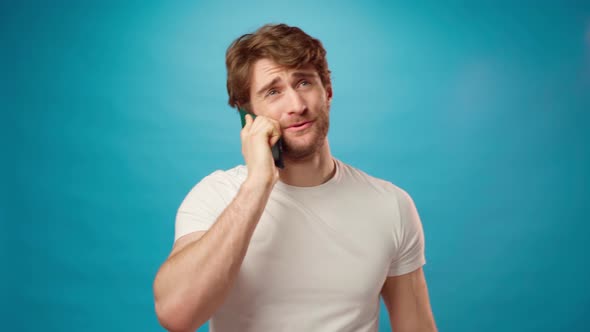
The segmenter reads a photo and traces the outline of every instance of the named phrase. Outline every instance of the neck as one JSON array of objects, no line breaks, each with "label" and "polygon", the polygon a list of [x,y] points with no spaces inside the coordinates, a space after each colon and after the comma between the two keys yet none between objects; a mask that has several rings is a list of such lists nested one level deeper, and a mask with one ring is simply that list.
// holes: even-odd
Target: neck
[{"label": "neck", "polygon": [[335,165],[330,151],[328,142],[326,137],[326,140],[322,146],[317,152],[302,160],[294,160],[286,158],[284,160],[285,168],[280,170],[279,175],[280,181],[289,185],[301,187],[309,187],[321,185],[333,177],[335,170]]}]

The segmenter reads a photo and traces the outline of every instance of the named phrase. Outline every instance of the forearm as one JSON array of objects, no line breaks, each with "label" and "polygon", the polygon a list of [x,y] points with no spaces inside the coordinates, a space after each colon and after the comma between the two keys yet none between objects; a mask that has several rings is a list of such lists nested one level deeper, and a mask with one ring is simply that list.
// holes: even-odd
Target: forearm
[{"label": "forearm", "polygon": [[180,251],[169,258],[162,266],[156,277],[154,288],[158,316],[164,325],[169,329],[188,330],[192,331],[207,321],[222,303],[235,279],[245,256],[250,240],[267,202],[272,186],[253,185],[249,182],[245,182],[234,199],[223,212],[209,231],[198,240],[188,245]]}]

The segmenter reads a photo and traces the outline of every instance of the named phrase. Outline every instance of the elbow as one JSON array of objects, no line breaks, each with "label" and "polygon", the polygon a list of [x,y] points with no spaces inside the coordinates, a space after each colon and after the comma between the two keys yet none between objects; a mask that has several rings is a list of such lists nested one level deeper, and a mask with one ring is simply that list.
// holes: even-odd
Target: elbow
[{"label": "elbow", "polygon": [[170,332],[194,332],[209,320],[210,315],[207,314],[207,308],[201,300],[200,294],[193,294],[189,295],[189,291],[179,286],[171,288],[166,286],[167,285],[160,272],[156,276],[153,284],[154,304],[155,313],[160,325]]},{"label": "elbow", "polygon": [[169,303],[172,301],[155,300],[155,310],[157,318],[162,327],[171,332],[193,332],[207,321],[196,316],[198,315],[193,316],[184,308],[178,303]]},{"label": "elbow", "polygon": [[180,305],[180,300],[174,298],[174,294],[169,294],[161,289],[158,276],[157,276],[153,286],[154,296],[154,307],[156,316],[161,326],[165,328],[167,331],[174,332],[180,332],[195,331],[195,329],[191,329],[190,321],[185,318],[188,316],[183,314],[185,310]]},{"label": "elbow", "polygon": [[206,323],[209,317],[205,315],[201,305],[197,303],[192,303],[184,296],[185,292],[177,290],[171,293],[164,292],[160,287],[157,276],[154,285],[154,302],[155,312],[160,325],[170,332],[193,332]]}]

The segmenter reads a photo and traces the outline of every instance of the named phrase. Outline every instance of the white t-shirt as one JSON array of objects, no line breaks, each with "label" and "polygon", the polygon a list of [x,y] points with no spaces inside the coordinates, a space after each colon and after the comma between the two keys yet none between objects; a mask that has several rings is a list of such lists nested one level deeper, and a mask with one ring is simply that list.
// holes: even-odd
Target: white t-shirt
[{"label": "white t-shirt", "polygon": [[[278,181],[274,188],[252,238],[238,276],[227,298],[210,320],[210,331],[218,332],[251,331],[378,331],[379,300],[380,292],[387,277],[401,275],[411,272],[425,264],[423,231],[419,216],[411,197],[403,190],[389,182],[378,179],[335,159],[336,171],[332,179],[321,185],[313,187],[294,187]],[[176,221],[175,239],[192,232],[209,229],[237,193],[247,174],[247,167],[242,165],[226,171],[217,171],[206,177],[193,188],[179,208]]]}]

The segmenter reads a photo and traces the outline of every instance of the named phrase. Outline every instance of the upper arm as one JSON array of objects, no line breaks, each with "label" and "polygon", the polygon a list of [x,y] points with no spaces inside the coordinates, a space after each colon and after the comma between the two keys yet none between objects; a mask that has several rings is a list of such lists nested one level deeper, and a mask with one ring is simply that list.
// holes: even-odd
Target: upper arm
[{"label": "upper arm", "polygon": [[399,216],[398,223],[394,225],[394,232],[395,244],[388,274],[390,276],[397,276],[407,274],[415,270],[426,263],[425,256],[425,239],[421,220],[413,200],[409,194],[398,187],[397,193],[397,200],[399,211]]},{"label": "upper arm", "polygon": [[175,255],[183,249],[190,244],[199,240],[207,231],[196,231],[182,236],[175,241],[171,252],[169,256],[169,258],[173,257]]},{"label": "upper arm", "polygon": [[[191,242],[195,237],[199,237],[210,228],[228,205],[236,194],[238,190],[229,182],[231,182],[223,172],[217,171],[204,178],[196,185],[189,192],[181,204],[177,212],[175,224],[175,246],[179,245],[182,246],[186,241]],[[180,241],[182,237],[188,237],[186,240]],[[196,232],[200,234],[192,234]]]},{"label": "upper arm", "polygon": [[420,267],[412,272],[398,276],[392,276],[387,278],[382,289],[381,294],[389,314],[392,329],[397,332],[414,331],[437,331],[436,328],[430,304],[426,281],[422,267]]}]

